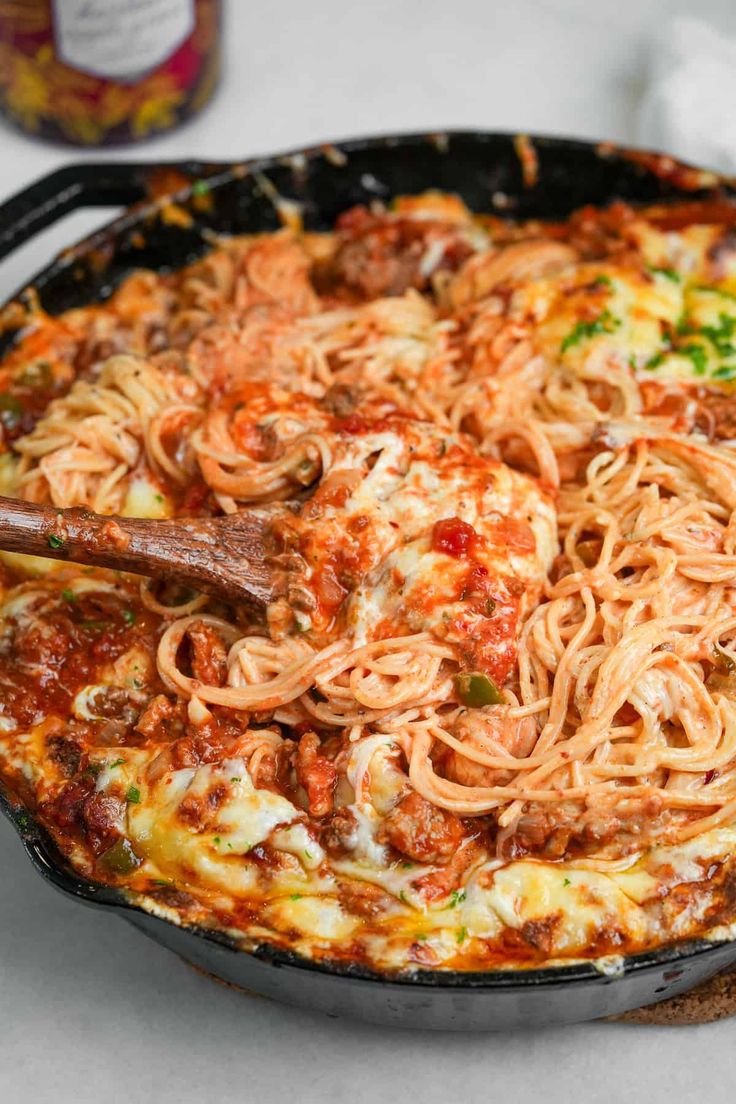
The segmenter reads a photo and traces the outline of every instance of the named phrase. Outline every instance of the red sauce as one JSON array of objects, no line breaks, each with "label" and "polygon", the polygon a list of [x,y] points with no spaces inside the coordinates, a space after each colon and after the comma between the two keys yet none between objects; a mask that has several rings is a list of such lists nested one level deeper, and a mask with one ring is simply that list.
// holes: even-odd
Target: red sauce
[{"label": "red sauce", "polygon": [[475,545],[477,538],[476,530],[468,523],[457,517],[452,517],[438,521],[434,526],[432,534],[432,549],[457,558],[464,558],[470,555]]},{"label": "red sauce", "polygon": [[364,418],[357,414],[352,414],[338,421],[338,431],[349,435],[364,433],[369,428],[368,424]]},{"label": "red sauce", "polygon": [[180,508],[183,515],[189,515],[196,516],[202,509],[210,494],[210,487],[202,480],[191,484],[187,489],[182,499]]},{"label": "red sauce", "polygon": [[449,625],[448,639],[456,641],[464,666],[487,673],[498,686],[503,685],[515,661],[516,655],[516,635],[519,612],[519,597],[510,593],[499,580],[494,580],[493,584],[489,583],[485,591],[468,604],[468,609],[455,618]]},{"label": "red sauce", "polygon": [[38,716],[54,713],[63,715],[69,712],[72,699],[81,688],[96,681],[96,673],[100,666],[115,661],[139,639],[151,653],[155,645],[149,631],[155,619],[131,597],[92,592],[65,599],[63,591],[54,605],[34,611],[33,619],[17,624],[11,618],[8,623],[12,631],[11,646],[7,656],[0,657],[0,689],[7,713],[23,725],[33,723]]}]

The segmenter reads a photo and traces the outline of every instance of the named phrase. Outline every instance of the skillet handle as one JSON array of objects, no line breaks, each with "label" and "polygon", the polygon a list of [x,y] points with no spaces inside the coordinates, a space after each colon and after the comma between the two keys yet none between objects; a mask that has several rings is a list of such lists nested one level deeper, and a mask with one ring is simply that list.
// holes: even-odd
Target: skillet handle
[{"label": "skillet handle", "polygon": [[36,234],[71,211],[88,206],[128,206],[151,196],[154,177],[167,169],[196,174],[198,169],[206,169],[196,163],[187,164],[177,163],[164,164],[121,162],[98,163],[90,162],[66,166],[47,175],[0,204],[0,260]]}]

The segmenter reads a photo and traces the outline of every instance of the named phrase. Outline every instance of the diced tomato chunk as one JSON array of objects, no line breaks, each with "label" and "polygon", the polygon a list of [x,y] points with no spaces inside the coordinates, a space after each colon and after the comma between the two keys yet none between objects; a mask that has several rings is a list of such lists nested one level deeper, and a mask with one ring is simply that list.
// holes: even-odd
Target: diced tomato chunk
[{"label": "diced tomato chunk", "polygon": [[477,538],[477,533],[473,526],[457,517],[451,517],[436,522],[433,528],[432,541],[433,549],[457,558],[464,558],[472,552]]}]

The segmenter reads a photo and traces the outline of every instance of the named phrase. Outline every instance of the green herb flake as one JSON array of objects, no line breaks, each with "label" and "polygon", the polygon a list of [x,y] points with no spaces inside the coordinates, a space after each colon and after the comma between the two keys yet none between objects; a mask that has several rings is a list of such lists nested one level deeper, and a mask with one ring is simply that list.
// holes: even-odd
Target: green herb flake
[{"label": "green herb flake", "polygon": [[205,179],[198,179],[193,184],[191,188],[191,194],[195,197],[203,197],[209,195],[210,191],[210,185]]},{"label": "green herb flake", "polygon": [[125,758],[120,757],[116,759],[107,765],[107,769],[113,769],[118,767],[126,762]]},{"label": "green herb flake", "polygon": [[571,885],[571,881],[570,879],[566,877],[563,882],[563,887],[567,887]]},{"label": "green herb flake", "polygon": [[411,869],[414,867],[414,863],[410,862],[411,861],[406,861],[401,864],[402,868],[406,870]]},{"label": "green herb flake", "polygon": [[213,837],[213,842],[218,848],[221,844],[221,837],[218,835]]},{"label": "green herb flake", "polygon": [[61,595],[64,600],[69,603],[73,603],[77,601],[77,597],[75,593],[71,588],[65,588],[61,590]]},{"label": "green herb flake", "polygon": [[671,350],[668,349],[660,351],[647,360],[644,365],[644,369],[650,371],[654,370],[664,362],[666,356]]},{"label": "green herb flake", "polygon": [[416,933],[415,938],[417,941],[422,942],[426,941],[428,937],[426,933]]},{"label": "green herb flake", "polygon": [[666,267],[647,265],[647,270],[653,275],[659,275],[676,284],[681,283],[681,276],[673,269]]},{"label": "green herb flake", "polygon": [[454,890],[451,895],[449,903],[447,907],[451,909],[455,908],[459,904],[466,900],[466,890]]},{"label": "green herb flake", "polygon": [[600,274],[593,280],[594,286],[602,287],[613,288],[613,283],[611,279],[608,275],[604,274]]},{"label": "green herb flake", "polygon": [[126,792],[126,799],[128,803],[135,804],[140,803],[141,797],[140,790],[136,785],[131,785]]},{"label": "green herb flake", "polygon": [[155,501],[159,504],[163,504],[164,500],[164,496],[162,494],[158,493],[153,497],[155,497]]},{"label": "green herb flake", "polygon": [[676,351],[682,355],[690,359],[693,366],[693,370],[695,374],[701,376],[706,373],[707,363],[707,354],[705,350],[701,345],[695,344],[687,344]]},{"label": "green herb flake", "polygon": [[294,893],[290,895],[289,899],[292,901],[297,901],[302,899],[303,895],[300,893]]},{"label": "green herb flake", "polygon": [[135,611],[128,609],[124,609],[122,612],[122,616],[124,621],[126,625],[131,626],[135,624],[136,620],[136,615]]},{"label": "green herb flake", "polygon": [[457,932],[456,937],[456,942],[460,945],[464,942],[468,935],[467,929],[465,927],[461,927]]},{"label": "green herb flake", "polygon": [[455,676],[454,681],[455,692],[461,703],[470,708],[481,708],[487,705],[503,703],[503,697],[499,690],[489,677],[481,672],[463,672]]},{"label": "green herb flake", "polygon": [[711,378],[715,379],[730,380],[736,378],[736,365],[722,365],[711,373]]},{"label": "green herb flake", "polygon": [[607,308],[594,320],[583,320],[579,321],[561,343],[560,352],[564,354],[567,350],[583,341],[604,333],[613,333],[621,324],[621,320],[614,317]]},{"label": "green herb flake", "polygon": [[229,779],[231,783],[238,783],[242,781],[242,778],[238,776],[233,776]]},{"label": "green herb flake", "polygon": [[404,890],[400,891],[399,896],[400,900],[406,904],[409,904],[409,902],[406,894]]},{"label": "green herb flake", "polygon": [[717,295],[731,301],[736,301],[736,294],[727,290],[706,285],[694,285],[692,290],[696,291]]},{"label": "green herb flake", "polygon": [[47,542],[48,546],[52,549],[57,549],[61,548],[64,544],[64,539],[53,533],[48,536]]},{"label": "green herb flake", "polygon": [[730,340],[736,336],[736,316],[729,315],[724,312],[719,313],[719,324],[715,326],[706,325],[699,328],[697,332],[708,338],[722,355],[729,355],[735,351],[734,346]]},{"label": "green herb flake", "polygon": [[171,888],[174,886],[174,883],[165,879],[154,879],[153,882],[154,885],[162,887]]}]

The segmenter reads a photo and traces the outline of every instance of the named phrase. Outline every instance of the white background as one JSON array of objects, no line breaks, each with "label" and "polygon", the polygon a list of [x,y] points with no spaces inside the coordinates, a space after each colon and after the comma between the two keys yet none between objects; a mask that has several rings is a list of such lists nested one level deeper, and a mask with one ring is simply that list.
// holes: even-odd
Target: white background
[{"label": "white background", "polygon": [[[736,1021],[701,1027],[662,1029],[596,1024],[511,1035],[456,1035],[391,1031],[318,1017],[230,991],[202,978],[117,918],[79,907],[56,894],[32,872],[9,825],[0,824],[0,1098],[1,1104],[144,1101],[188,1103],[377,1101],[466,1104],[509,1097],[515,1104],[539,1100],[551,1103],[733,1101],[736,1072]],[[222,90],[212,108],[184,130],[116,157],[233,159],[346,135],[414,128],[470,127],[515,129],[631,141],[649,53],[672,14],[691,11],[736,34],[736,4],[731,0],[477,0],[310,0],[281,0],[280,4],[231,0],[226,39],[227,70]],[[83,155],[34,143],[0,126],[0,200],[60,164]],[[10,293],[46,261],[50,251],[73,241],[103,216],[81,213],[0,265],[0,299]]]}]

